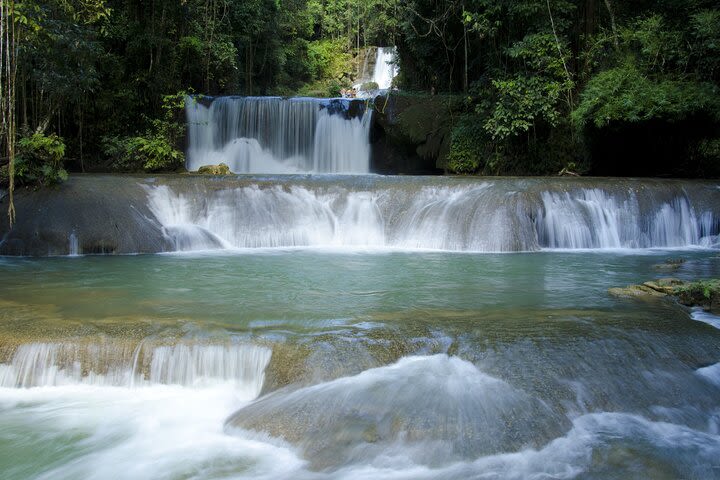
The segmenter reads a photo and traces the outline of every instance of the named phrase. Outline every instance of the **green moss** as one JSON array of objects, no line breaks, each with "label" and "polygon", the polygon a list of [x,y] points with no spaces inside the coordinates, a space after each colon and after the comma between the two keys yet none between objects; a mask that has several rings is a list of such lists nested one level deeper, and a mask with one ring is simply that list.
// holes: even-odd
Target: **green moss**
[{"label": "green moss", "polygon": [[709,279],[686,283],[675,288],[674,293],[680,302],[686,305],[698,305],[716,311],[720,305],[720,279]]}]

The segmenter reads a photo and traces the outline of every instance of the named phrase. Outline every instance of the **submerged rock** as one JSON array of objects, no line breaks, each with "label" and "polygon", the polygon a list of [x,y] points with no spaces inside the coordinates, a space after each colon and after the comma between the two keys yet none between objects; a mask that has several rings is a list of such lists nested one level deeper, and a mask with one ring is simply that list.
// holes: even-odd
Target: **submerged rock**
[{"label": "submerged rock", "polygon": [[359,374],[294,390],[282,389],[265,396],[235,413],[226,423],[231,433],[234,428],[263,431],[297,445],[315,469],[331,469],[377,457],[397,448],[412,452],[418,461],[434,464],[453,459],[473,459],[479,456],[531,447],[539,447],[568,428],[567,418],[553,413],[545,403],[504,381],[481,372],[472,363],[445,354],[424,357],[404,357],[395,364],[366,370]]},{"label": "submerged rock", "polygon": [[653,268],[660,271],[669,271],[671,272],[679,269],[686,261],[685,259],[681,258],[677,258],[673,259],[669,259],[662,263],[654,265]]}]

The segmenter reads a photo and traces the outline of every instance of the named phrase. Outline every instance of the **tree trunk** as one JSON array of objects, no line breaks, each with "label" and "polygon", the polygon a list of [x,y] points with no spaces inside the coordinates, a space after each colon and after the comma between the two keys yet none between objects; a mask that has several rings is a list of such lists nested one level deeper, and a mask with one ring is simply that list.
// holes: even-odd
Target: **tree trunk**
[{"label": "tree trunk", "polygon": [[[468,44],[467,25],[463,17],[463,24],[464,46],[464,69],[463,88],[464,94],[468,92],[469,85],[468,78]],[[465,7],[463,3],[463,15],[464,17]]]},{"label": "tree trunk", "polygon": [[81,172],[85,172],[84,168],[83,147],[83,111],[81,106],[79,109],[79,146],[80,162]]},{"label": "tree trunk", "polygon": [[245,87],[246,95],[252,95],[253,91],[253,54],[252,39],[250,39],[246,47],[245,64]]},{"label": "tree trunk", "polygon": [[609,14],[611,24],[611,28],[613,33],[613,38],[614,44],[616,49],[619,49],[619,40],[616,25],[614,12],[612,7],[611,0],[604,0],[607,9]]},{"label": "tree trunk", "polygon": [[11,17],[11,12],[15,11],[15,2],[9,2],[3,1],[0,5],[0,87],[2,91],[0,104],[2,112],[2,132],[8,158],[8,171],[9,181],[8,194],[9,198],[8,215],[9,223],[11,229],[15,221],[14,193],[16,122],[16,79],[17,75],[16,38],[15,23]]},{"label": "tree trunk", "polygon": [[59,110],[60,101],[56,101],[54,102],[50,102],[50,108],[38,123],[34,133],[42,134],[47,130],[51,123],[52,119]]}]

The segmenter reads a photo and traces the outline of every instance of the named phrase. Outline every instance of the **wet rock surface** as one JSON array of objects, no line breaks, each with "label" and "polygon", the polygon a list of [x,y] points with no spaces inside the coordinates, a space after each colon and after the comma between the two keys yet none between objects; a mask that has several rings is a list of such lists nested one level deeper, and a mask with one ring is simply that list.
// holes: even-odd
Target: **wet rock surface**
[{"label": "wet rock surface", "polygon": [[[10,230],[7,215],[0,216],[0,255],[41,256],[67,255],[72,253],[91,254],[154,253],[173,249],[172,243],[164,236],[161,225],[157,222],[147,206],[146,194],[141,185],[146,179],[142,177],[122,176],[95,176],[73,175],[68,181],[52,188],[38,189],[18,189],[15,193],[16,223]],[[0,199],[0,209],[6,210],[8,197]]]}]

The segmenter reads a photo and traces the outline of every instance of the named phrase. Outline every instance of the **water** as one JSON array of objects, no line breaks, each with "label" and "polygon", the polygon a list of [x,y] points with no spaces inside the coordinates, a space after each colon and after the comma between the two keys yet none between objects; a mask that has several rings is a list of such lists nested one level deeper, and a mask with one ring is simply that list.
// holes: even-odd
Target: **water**
[{"label": "water", "polygon": [[[392,87],[392,81],[399,73],[399,69],[396,58],[397,52],[396,47],[378,47],[375,54],[375,60],[372,75],[367,74],[368,55],[365,56],[365,63],[362,68],[358,81],[353,87],[357,92],[358,98],[372,98],[382,91],[386,91]],[[378,85],[377,90],[369,91],[362,90],[362,86],[370,82],[374,83]]]},{"label": "water", "polygon": [[[657,478],[720,478],[720,339],[720,318],[666,301],[631,301],[608,296],[607,288],[668,275],[666,260],[685,258],[672,275],[684,279],[720,276],[720,258],[715,250],[544,251],[532,253],[483,254],[436,251],[322,249],[253,249],[113,257],[87,256],[42,259],[0,258],[0,467],[5,479],[265,478],[270,479]],[[684,219],[697,219],[695,233],[702,234],[703,215],[689,193],[695,217],[673,202]],[[638,223],[652,236],[655,223]],[[667,232],[683,233],[665,222]],[[612,232],[610,219],[602,232]]]},{"label": "water", "polygon": [[79,253],[79,242],[77,236],[74,231],[72,232],[69,237],[68,242],[69,240],[68,252],[69,250],[69,255],[73,256],[77,256]]},{"label": "water", "polygon": [[548,249],[630,249],[703,247],[717,249],[720,230],[720,191],[715,183],[636,180],[469,179],[405,177],[294,177],[271,176],[207,182],[160,182],[145,186],[149,207],[178,250],[297,247],[322,247],[378,249],[427,249],[474,252],[509,252]]},{"label": "water", "polygon": [[379,89],[384,90],[391,88],[393,79],[398,73],[398,68],[395,62],[396,49],[393,47],[378,47],[377,52],[375,65],[371,81],[377,83],[379,87]]},{"label": "water", "polygon": [[264,97],[187,97],[186,102],[186,113],[188,124],[188,148],[186,154],[186,169],[196,172],[201,166],[225,163],[233,173],[368,173],[370,157],[369,132],[372,112],[359,100]]}]

